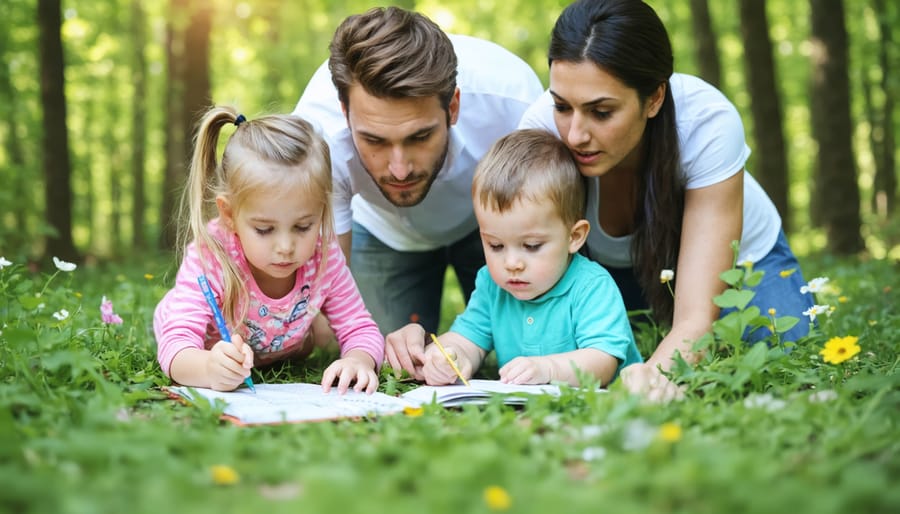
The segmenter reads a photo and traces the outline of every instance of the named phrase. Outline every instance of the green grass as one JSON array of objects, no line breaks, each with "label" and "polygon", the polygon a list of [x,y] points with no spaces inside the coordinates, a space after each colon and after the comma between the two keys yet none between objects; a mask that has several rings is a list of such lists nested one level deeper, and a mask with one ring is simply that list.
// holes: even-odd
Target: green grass
[{"label": "green grass", "polygon": [[[820,295],[820,302],[837,306],[817,331],[788,354],[716,341],[717,354],[699,370],[684,370],[687,400],[662,406],[643,403],[614,385],[608,395],[569,391],[560,398],[537,398],[520,410],[497,403],[454,410],[428,406],[422,416],[395,415],[369,420],[242,428],[220,421],[216,408],[184,405],[166,398],[159,388],[168,383],[157,367],[151,328],[153,307],[167,288],[170,261],[149,259],[126,267],[80,268],[70,273],[31,273],[15,264],[0,271],[0,512],[75,513],[239,512],[244,514],[290,512],[478,513],[492,511],[483,491],[497,485],[511,498],[508,513],[576,512],[795,513],[895,512],[900,511],[897,346],[900,333],[897,263],[883,260],[805,259],[806,277],[827,276],[833,289]],[[307,363],[278,365],[253,375],[257,382],[316,381],[332,355],[317,354]],[[823,362],[818,354],[827,338],[856,335],[863,351],[840,366]],[[105,294],[126,322],[117,326],[100,323],[99,303]],[[239,475],[237,483],[216,485],[211,467],[225,464]],[[411,386],[384,373],[380,390],[391,394]],[[450,287],[445,319],[461,305],[458,291]],[[637,334],[645,348],[656,335],[650,327]],[[70,314],[60,322],[52,316],[63,308]],[[824,401],[811,401],[812,394],[824,392]]]}]

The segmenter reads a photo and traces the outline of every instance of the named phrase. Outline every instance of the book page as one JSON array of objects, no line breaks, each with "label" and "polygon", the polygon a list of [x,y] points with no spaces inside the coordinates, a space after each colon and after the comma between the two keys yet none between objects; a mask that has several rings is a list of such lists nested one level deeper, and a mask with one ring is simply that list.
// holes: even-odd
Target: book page
[{"label": "book page", "polygon": [[485,403],[486,399],[495,394],[512,395],[504,398],[504,403],[513,404],[524,404],[528,398],[522,395],[531,395],[548,394],[557,396],[561,393],[558,386],[550,384],[524,385],[507,384],[496,380],[473,379],[468,381],[470,385],[422,386],[402,394],[402,398],[420,403],[429,403],[433,400],[437,403],[447,406],[453,406],[465,403]]},{"label": "book page", "polygon": [[226,403],[224,414],[234,418],[242,424],[260,424],[328,420],[397,413],[411,405],[409,401],[377,392],[370,395],[365,393],[350,391],[341,396],[334,387],[329,394],[325,394],[319,384],[293,383],[289,384],[256,384],[256,395],[248,389],[240,389],[229,392],[222,392],[204,388],[190,388],[182,386],[168,387],[169,391],[192,400],[191,390],[212,402],[219,398]]}]

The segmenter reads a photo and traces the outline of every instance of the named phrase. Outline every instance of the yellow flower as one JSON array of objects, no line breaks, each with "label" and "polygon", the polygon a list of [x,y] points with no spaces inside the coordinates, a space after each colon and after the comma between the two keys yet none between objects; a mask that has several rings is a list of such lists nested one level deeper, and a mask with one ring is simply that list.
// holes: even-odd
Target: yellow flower
[{"label": "yellow flower", "polygon": [[780,277],[782,278],[786,278],[792,275],[796,270],[795,268],[790,268],[792,269],[783,270],[779,272]]},{"label": "yellow flower", "polygon": [[839,296],[838,301],[840,303],[846,303],[848,300],[849,299],[845,296]]},{"label": "yellow flower", "polygon": [[512,501],[508,492],[503,488],[499,486],[490,486],[485,489],[483,494],[484,500],[489,509],[496,511],[508,510],[510,508]]},{"label": "yellow flower", "polygon": [[776,312],[776,309],[774,308],[769,308],[768,310],[768,314],[771,316],[775,316]]},{"label": "yellow flower", "polygon": [[861,348],[857,343],[859,338],[855,336],[847,336],[843,337],[834,337],[826,342],[824,347],[819,353],[823,356],[823,360],[828,363],[837,364],[841,363],[851,358],[860,352]]},{"label": "yellow flower", "polygon": [[236,471],[232,467],[225,465],[214,465],[210,467],[213,482],[217,485],[233,485],[240,481],[240,477]]},{"label": "yellow flower", "polygon": [[144,278],[147,280],[152,280],[154,277],[154,275],[148,273],[144,275]]},{"label": "yellow flower", "polygon": [[80,292],[77,292],[77,291],[73,293],[75,297],[80,298],[84,297],[82,296],[84,295]]},{"label": "yellow flower", "polygon": [[423,415],[424,410],[420,407],[413,407],[407,406],[409,407],[404,407],[403,412],[406,416],[413,417],[419,417]]},{"label": "yellow flower", "polygon": [[664,441],[671,443],[679,441],[682,436],[682,429],[679,424],[672,422],[667,422],[660,426],[659,433],[659,437]]}]

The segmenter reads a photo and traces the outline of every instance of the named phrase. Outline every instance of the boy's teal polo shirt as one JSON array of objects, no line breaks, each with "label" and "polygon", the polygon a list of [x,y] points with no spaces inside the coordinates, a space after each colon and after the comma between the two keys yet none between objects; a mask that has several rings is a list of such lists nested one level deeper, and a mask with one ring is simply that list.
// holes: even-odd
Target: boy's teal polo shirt
[{"label": "boy's teal polo shirt", "polygon": [[575,254],[563,278],[550,290],[534,300],[519,300],[501,288],[491,278],[486,265],[477,274],[475,288],[464,312],[457,317],[449,330],[461,335],[486,351],[496,350],[500,367],[519,356],[543,356],[573,351],[577,349],[592,348],[602,351],[620,360],[613,381],[622,367],[643,361],[636,346],[622,297],[614,280],[605,268],[579,254]]}]

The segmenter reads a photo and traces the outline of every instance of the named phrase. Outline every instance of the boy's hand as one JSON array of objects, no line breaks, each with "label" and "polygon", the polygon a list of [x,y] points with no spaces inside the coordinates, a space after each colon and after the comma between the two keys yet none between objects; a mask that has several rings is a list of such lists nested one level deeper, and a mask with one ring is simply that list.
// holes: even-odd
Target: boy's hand
[{"label": "boy's hand", "polygon": [[[447,385],[456,383],[459,378],[455,371],[439,348],[435,344],[427,345],[424,358],[425,362],[422,371],[426,384],[431,385]],[[452,358],[465,377],[468,371],[471,367],[465,359],[459,359],[457,353],[456,349],[449,345],[445,349],[449,357]]]},{"label": "boy's hand", "polygon": [[206,370],[210,383],[210,388],[219,391],[231,391],[237,388],[250,373],[253,366],[254,355],[251,347],[245,343],[240,335],[234,335],[232,342],[220,341],[211,348],[207,358]]},{"label": "boy's hand", "polygon": [[425,342],[426,334],[424,329],[420,324],[411,323],[391,333],[386,336],[385,356],[389,364],[397,373],[401,370],[405,370],[414,378],[419,381],[424,381],[423,367],[425,360]]},{"label": "boy's hand", "polygon": [[324,392],[329,393],[336,378],[338,382],[337,388],[339,394],[344,394],[348,391],[350,384],[355,382],[354,391],[359,392],[364,390],[368,394],[374,393],[378,386],[378,380],[373,359],[367,354],[359,350],[351,350],[345,357],[335,361],[325,370],[321,384]]},{"label": "boy's hand", "polygon": [[516,357],[510,361],[499,370],[500,381],[505,383],[514,384],[545,384],[550,382],[552,378],[552,362],[548,359],[540,357]]}]

